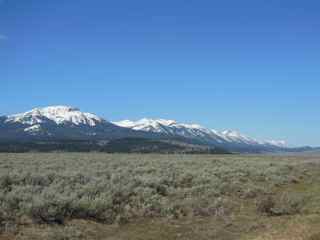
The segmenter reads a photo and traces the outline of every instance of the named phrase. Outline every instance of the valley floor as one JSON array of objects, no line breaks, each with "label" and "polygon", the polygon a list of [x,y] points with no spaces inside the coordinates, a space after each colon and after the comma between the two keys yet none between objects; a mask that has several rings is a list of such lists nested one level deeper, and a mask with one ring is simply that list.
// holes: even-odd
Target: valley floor
[{"label": "valley floor", "polygon": [[190,239],[205,240],[209,239],[228,240],[316,240],[320,238],[320,157],[316,156],[210,155],[151,155],[55,153],[45,154],[34,153],[30,154],[0,154],[0,221],[1,231],[0,240],[27,239],[52,239],[135,240]]}]

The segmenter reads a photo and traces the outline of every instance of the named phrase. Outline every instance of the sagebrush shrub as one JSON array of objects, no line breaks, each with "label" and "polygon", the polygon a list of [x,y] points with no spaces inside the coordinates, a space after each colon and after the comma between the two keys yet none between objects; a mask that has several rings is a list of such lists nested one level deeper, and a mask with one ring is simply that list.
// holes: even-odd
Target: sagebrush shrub
[{"label": "sagebrush shrub", "polygon": [[[25,215],[40,223],[64,223],[66,218],[74,218],[89,219],[109,223],[125,223],[139,217],[169,217],[180,218],[191,214],[203,216],[222,216],[230,214],[236,203],[227,200],[234,198],[254,198],[259,199],[274,186],[278,186],[292,182],[292,177],[304,175],[303,171],[291,165],[290,161],[275,161],[267,158],[262,161],[255,157],[202,155],[142,155],[79,153],[57,153],[47,154],[32,153],[19,155],[11,154],[0,154],[0,206],[14,217]],[[283,200],[283,206],[291,206],[285,208],[268,200],[260,203],[260,212],[274,214],[275,209],[282,214],[292,212],[297,212],[298,206],[291,201]]]},{"label": "sagebrush shrub", "polygon": [[273,198],[274,197],[268,196],[258,200],[257,203],[257,208],[258,212],[263,213],[261,214],[266,214],[271,216],[275,214],[274,213],[273,210],[275,206],[275,202]]},{"label": "sagebrush shrub", "polygon": [[260,199],[257,204],[257,208],[260,213],[263,213],[272,216],[292,215],[301,213],[303,207],[305,202],[305,199],[297,194],[291,193],[292,194],[285,193],[278,197],[279,198],[269,196],[264,198]]}]

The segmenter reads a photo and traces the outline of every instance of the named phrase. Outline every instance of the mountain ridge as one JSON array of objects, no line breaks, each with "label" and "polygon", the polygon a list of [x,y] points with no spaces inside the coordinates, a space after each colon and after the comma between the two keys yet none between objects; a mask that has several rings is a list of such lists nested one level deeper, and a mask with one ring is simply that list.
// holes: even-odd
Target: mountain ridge
[{"label": "mountain ridge", "polygon": [[126,120],[118,122],[111,122],[91,113],[81,112],[78,108],[67,106],[58,105],[41,108],[35,108],[26,112],[0,117],[0,141],[57,141],[64,140],[99,141],[107,141],[125,138],[139,138],[169,140],[181,141],[185,144],[191,144],[207,146],[214,148],[220,148],[235,152],[255,152],[282,151],[288,148],[283,141],[259,141],[233,130],[219,131],[204,127],[198,124],[193,124],[179,123],[174,120],[144,118],[137,121]]},{"label": "mountain ridge", "polygon": [[191,124],[179,123],[174,120],[156,119],[150,119],[145,118],[135,121],[125,120],[113,123],[119,126],[141,131],[162,133],[169,135],[178,135],[183,137],[192,138],[202,138],[209,143],[235,143],[239,144],[260,145],[268,145],[278,147],[287,147],[285,141],[272,140],[268,141],[259,141],[233,130],[225,130],[220,132],[216,130],[207,128],[202,126],[198,124]]}]

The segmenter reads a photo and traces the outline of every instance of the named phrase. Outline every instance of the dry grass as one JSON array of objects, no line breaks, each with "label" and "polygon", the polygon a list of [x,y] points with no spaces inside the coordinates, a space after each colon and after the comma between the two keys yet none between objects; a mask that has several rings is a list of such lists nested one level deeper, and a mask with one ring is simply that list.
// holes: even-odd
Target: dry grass
[{"label": "dry grass", "polygon": [[[256,240],[319,240],[320,234],[320,217],[317,215],[313,215],[311,216],[302,216],[296,217],[292,219],[287,219],[278,221],[279,226],[275,226],[276,222],[274,222],[273,226],[265,233],[260,233],[260,236],[251,238],[249,239]],[[319,222],[313,224],[311,220]]]}]

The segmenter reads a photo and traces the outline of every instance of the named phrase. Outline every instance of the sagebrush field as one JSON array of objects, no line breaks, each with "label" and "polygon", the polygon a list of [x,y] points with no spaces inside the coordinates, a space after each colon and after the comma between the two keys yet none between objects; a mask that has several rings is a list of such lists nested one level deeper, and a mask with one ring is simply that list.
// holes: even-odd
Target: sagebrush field
[{"label": "sagebrush field", "polygon": [[1,232],[0,239],[156,239],[304,239],[313,240],[320,239],[320,158],[316,156],[305,157],[301,156],[225,155],[186,155],[67,153],[30,153],[26,154],[0,154],[0,218]]}]

